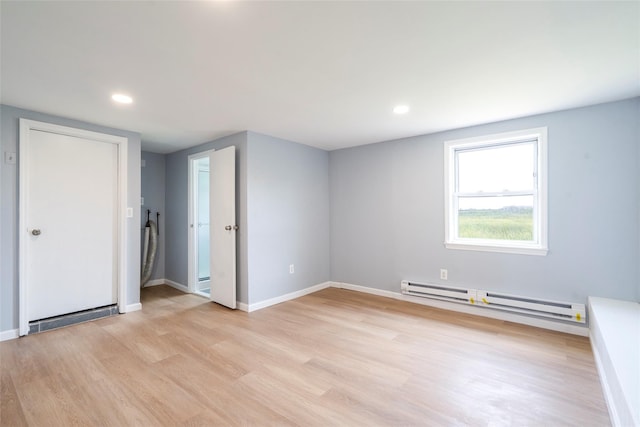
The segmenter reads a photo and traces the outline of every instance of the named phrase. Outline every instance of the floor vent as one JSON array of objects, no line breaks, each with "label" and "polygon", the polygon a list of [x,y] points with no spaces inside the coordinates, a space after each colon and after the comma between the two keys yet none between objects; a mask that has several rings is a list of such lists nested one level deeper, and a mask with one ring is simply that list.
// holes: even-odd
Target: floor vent
[{"label": "floor vent", "polygon": [[88,321],[119,314],[117,305],[111,305],[82,311],[29,322],[29,334],[33,334]]},{"label": "floor vent", "polygon": [[580,323],[586,323],[586,310],[584,304],[544,300],[480,290],[454,287],[432,284],[407,281],[401,281],[401,289],[403,294],[485,307],[533,315]]}]

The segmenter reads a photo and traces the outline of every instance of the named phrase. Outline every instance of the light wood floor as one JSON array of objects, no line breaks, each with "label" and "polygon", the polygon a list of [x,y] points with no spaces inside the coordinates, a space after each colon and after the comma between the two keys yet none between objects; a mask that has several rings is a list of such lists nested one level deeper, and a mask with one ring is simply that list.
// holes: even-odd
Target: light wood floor
[{"label": "light wood floor", "polygon": [[237,425],[368,426],[384,425],[435,426],[488,425],[497,426],[601,426],[610,425],[588,339],[494,320],[465,315],[339,289],[329,289],[249,314],[228,310],[193,295],[186,295],[164,285],[145,289],[142,296],[143,310],[1,343],[1,426],[132,425]]}]

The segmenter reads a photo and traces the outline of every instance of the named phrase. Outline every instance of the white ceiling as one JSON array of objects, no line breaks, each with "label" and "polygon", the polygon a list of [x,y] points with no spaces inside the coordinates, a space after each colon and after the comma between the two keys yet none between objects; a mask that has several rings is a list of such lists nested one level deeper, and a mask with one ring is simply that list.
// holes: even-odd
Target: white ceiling
[{"label": "white ceiling", "polygon": [[[247,129],[329,150],[626,98],[640,95],[640,2],[400,2],[396,1],[318,2],[223,2],[147,1],[111,2],[1,1],[1,103],[142,133],[144,150],[167,153]],[[116,91],[130,93],[136,101],[130,106],[114,105],[109,96]],[[410,104],[411,112],[399,117],[391,112],[396,104]]]}]

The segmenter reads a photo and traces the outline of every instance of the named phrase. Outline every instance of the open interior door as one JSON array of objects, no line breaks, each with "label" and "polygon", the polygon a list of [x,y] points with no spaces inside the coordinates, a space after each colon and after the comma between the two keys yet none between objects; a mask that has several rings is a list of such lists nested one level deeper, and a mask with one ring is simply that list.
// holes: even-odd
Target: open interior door
[{"label": "open interior door", "polygon": [[236,309],[236,236],[237,230],[235,210],[235,147],[231,146],[214,152],[210,154],[210,211],[210,240],[211,244],[210,257],[210,297],[212,301],[233,309]]}]

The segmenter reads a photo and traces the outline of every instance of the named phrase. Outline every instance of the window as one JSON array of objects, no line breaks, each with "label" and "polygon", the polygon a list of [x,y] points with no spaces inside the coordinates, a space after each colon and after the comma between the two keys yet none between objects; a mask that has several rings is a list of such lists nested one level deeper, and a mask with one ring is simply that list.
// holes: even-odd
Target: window
[{"label": "window", "polygon": [[445,142],[445,247],[450,248],[542,255],[547,254],[547,214],[546,191],[546,127],[509,133]]}]

